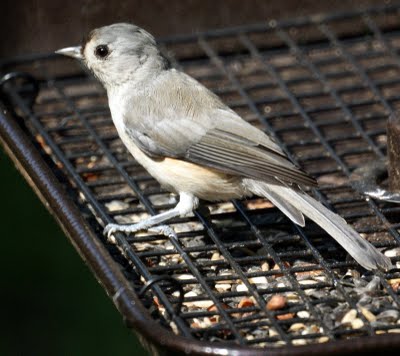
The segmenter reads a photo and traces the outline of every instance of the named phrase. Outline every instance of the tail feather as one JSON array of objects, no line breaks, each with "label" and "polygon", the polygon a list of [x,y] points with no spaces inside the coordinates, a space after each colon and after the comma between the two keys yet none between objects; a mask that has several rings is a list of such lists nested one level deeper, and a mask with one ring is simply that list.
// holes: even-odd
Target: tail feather
[{"label": "tail feather", "polygon": [[291,220],[295,223],[303,227],[305,226],[305,220],[303,215],[301,211],[293,206],[286,198],[278,194],[274,190],[274,186],[263,182],[259,182],[254,180],[247,180],[247,185],[246,186],[252,193],[256,195],[265,197],[279,209]]},{"label": "tail feather", "polygon": [[[280,208],[280,205],[285,207],[290,206],[295,209],[302,213],[315,222],[334,238],[360,265],[369,270],[379,269],[388,270],[393,267],[389,258],[385,256],[372,245],[361,237],[354,229],[347,224],[345,220],[328,209],[309,195],[299,190],[295,190],[286,186],[274,185],[263,182],[248,180],[245,184],[254,194],[261,195],[267,198],[271,197],[271,190],[274,199],[279,202],[276,206]],[[281,209],[286,214],[287,209]],[[296,222],[290,215],[288,215],[292,220]],[[276,195],[280,199],[275,199]],[[270,201],[275,204],[273,200]]]}]

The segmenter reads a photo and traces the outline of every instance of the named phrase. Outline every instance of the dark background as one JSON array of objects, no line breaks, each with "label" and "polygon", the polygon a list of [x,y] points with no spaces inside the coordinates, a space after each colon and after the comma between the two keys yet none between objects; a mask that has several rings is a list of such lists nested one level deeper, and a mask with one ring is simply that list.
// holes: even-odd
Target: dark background
[{"label": "dark background", "polygon": [[143,27],[156,36],[161,36],[182,33],[190,33],[203,30],[243,24],[258,23],[273,19],[279,19],[323,12],[341,11],[373,5],[383,5],[392,1],[374,0],[332,0],[328,1],[314,0],[283,0],[279,1],[257,0],[118,0],[111,1],[99,0],[78,0],[74,1],[58,0],[3,0],[0,15],[0,28],[5,36],[1,36],[0,57],[5,56],[37,52],[50,52],[62,47],[79,44],[86,33],[96,27],[122,21],[131,22]]},{"label": "dark background", "polygon": [[[102,289],[54,221],[0,148],[0,235],[2,239],[0,261],[1,288],[0,351],[0,355],[111,355],[137,355],[146,354],[134,336],[123,324],[122,319]],[[158,36],[192,32],[202,30],[312,14],[320,12],[343,11],[373,4],[382,5],[384,1],[368,0],[307,1],[291,0],[278,1],[238,0],[179,0],[125,1],[83,0],[77,1],[43,0],[3,1],[0,10],[0,25],[1,35],[0,58],[39,52],[51,52],[59,48],[80,43],[85,33],[95,27],[119,21],[132,21]]]},{"label": "dark background", "polygon": [[0,355],[147,355],[130,330],[125,327],[119,313],[83,262],[56,223],[13,165],[2,149],[0,149],[0,169],[1,225],[0,290]]}]

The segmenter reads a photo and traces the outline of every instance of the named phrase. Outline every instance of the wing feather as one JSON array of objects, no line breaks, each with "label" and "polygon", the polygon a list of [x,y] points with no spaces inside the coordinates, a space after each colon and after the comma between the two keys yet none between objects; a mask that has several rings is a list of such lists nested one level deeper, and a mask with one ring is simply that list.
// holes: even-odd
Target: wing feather
[{"label": "wing feather", "polygon": [[125,112],[125,129],[127,133],[141,150],[151,157],[168,157],[179,158],[195,163],[217,169],[226,173],[273,182],[282,181],[286,183],[312,186],[316,185],[316,181],[293,164],[271,137],[242,119],[234,112],[220,101],[218,97],[192,78],[180,72],[172,70],[166,74],[168,79],[160,80],[152,93],[137,97],[132,102],[132,109]]}]

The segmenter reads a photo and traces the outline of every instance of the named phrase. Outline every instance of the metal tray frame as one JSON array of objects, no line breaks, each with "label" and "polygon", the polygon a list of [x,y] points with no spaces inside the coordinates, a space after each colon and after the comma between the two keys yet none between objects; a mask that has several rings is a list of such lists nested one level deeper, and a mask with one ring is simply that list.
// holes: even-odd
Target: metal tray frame
[{"label": "metal tray frame", "polygon": [[[46,207],[55,217],[78,252],[91,269],[108,294],[123,317],[128,327],[135,330],[143,344],[154,354],[193,354],[197,355],[216,354],[264,355],[266,353],[273,355],[284,354],[325,354],[350,353],[366,351],[379,351],[400,347],[400,335],[389,334],[346,340],[339,340],[323,344],[317,344],[302,346],[290,346],[279,349],[260,349],[244,346],[237,346],[231,343],[211,343],[193,340],[188,341],[185,337],[176,335],[164,328],[149,316],[137,295],[121,272],[120,267],[111,257],[109,253],[100,242],[57,178],[49,163],[21,125],[17,114],[9,107],[1,104],[0,123],[0,142],[14,163]],[[305,20],[298,20],[287,24],[297,25]],[[345,14],[336,14],[338,18]],[[229,29],[233,33],[238,29]],[[205,32],[204,36],[211,35]],[[286,27],[283,22],[281,26]]]}]

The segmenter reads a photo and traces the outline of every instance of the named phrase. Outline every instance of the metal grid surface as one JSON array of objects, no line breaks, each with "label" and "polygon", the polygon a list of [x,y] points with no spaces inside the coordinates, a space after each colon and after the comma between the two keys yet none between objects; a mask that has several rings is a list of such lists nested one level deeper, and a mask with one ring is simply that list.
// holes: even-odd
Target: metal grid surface
[{"label": "metal grid surface", "polygon": [[[112,222],[134,222],[174,206],[176,199],[161,188],[129,155],[118,138],[111,121],[104,89],[75,62],[55,56],[29,58],[2,64],[2,71],[22,71],[31,73],[38,81],[41,90],[35,104],[31,109],[24,99],[30,88],[7,86],[16,111],[24,120],[25,129],[36,143],[88,223],[121,267],[152,317],[174,333],[192,340],[230,341],[240,345],[264,347],[320,343],[347,338],[359,338],[383,333],[400,332],[400,278],[400,205],[370,201],[352,189],[348,179],[351,172],[365,162],[386,157],[386,118],[400,106],[400,6],[387,9],[370,10],[357,13],[315,17],[285,22],[277,22],[163,39],[160,45],[173,64],[199,80],[216,93],[232,108],[254,125],[271,133],[292,159],[318,180],[320,188],[309,192],[344,217],[367,239],[391,257],[396,268],[390,272],[372,274],[363,270],[326,234],[309,221],[305,229],[294,225],[269,203],[257,198],[209,205],[210,213],[200,209],[192,217],[174,220],[172,224],[178,234],[178,240],[144,233],[133,236],[117,235],[114,241],[106,241],[102,234],[103,225]],[[284,297],[284,305],[275,308],[270,302],[277,295]]]}]

